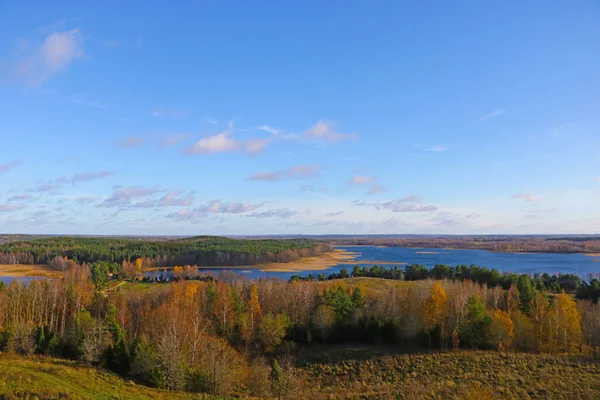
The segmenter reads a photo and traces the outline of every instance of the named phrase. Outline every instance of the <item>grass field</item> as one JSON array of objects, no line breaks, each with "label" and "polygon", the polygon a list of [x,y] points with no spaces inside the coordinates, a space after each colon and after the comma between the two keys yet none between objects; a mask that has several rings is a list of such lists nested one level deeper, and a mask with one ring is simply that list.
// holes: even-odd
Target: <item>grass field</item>
[{"label": "grass field", "polygon": [[0,399],[7,399],[202,399],[212,399],[212,396],[201,396],[178,392],[172,392],[144,387],[123,379],[113,374],[100,369],[63,360],[37,357],[24,358],[14,355],[0,354]]},{"label": "grass field", "polygon": [[19,277],[38,276],[50,278],[59,278],[63,276],[63,272],[50,268],[45,265],[38,265],[16,264],[0,264],[0,276]]}]

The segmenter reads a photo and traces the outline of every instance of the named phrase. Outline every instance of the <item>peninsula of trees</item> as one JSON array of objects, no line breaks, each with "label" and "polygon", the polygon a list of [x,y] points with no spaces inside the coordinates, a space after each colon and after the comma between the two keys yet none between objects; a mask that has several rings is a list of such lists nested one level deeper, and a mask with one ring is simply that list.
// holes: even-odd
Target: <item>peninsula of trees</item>
[{"label": "peninsula of trees", "polygon": [[306,239],[272,240],[231,239],[222,237],[204,236],[171,240],[80,237],[53,237],[10,242],[0,245],[0,264],[49,264],[58,257],[84,263],[106,262],[120,264],[143,258],[154,266],[196,265],[209,266],[225,266],[252,265],[271,262],[289,262],[305,257],[321,255],[333,249],[326,243]]}]

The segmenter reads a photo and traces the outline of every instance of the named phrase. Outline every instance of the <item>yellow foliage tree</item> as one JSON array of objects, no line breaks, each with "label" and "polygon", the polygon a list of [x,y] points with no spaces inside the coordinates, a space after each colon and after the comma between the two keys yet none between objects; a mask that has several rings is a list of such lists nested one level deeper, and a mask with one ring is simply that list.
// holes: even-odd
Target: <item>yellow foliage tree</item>
[{"label": "yellow foliage tree", "polygon": [[580,348],[583,338],[581,324],[581,315],[573,298],[565,293],[563,289],[561,294],[557,295],[554,299],[553,303],[544,321],[544,327],[548,337],[547,345],[551,351],[560,350],[566,352],[570,352]]},{"label": "yellow foliage tree", "polygon": [[175,266],[172,271],[172,274],[174,278],[180,280],[183,276],[184,271],[183,267],[179,266]]},{"label": "yellow foliage tree", "polygon": [[262,318],[262,308],[259,299],[257,286],[253,283],[251,286],[250,298],[248,304],[248,309],[250,329],[254,332],[256,329]]},{"label": "yellow foliage tree", "polygon": [[137,276],[141,276],[143,271],[143,259],[141,258],[137,258],[135,261],[136,272]]},{"label": "yellow foliage tree", "polygon": [[514,330],[513,321],[508,313],[498,309],[496,309],[490,313],[492,321],[488,329],[488,337],[490,345],[497,348],[501,351],[509,348],[514,338]]},{"label": "yellow foliage tree", "polygon": [[438,280],[433,286],[429,297],[424,302],[421,308],[421,315],[425,329],[428,333],[430,344],[431,346],[431,339],[430,334],[432,330],[439,326],[442,326],[442,336],[443,334],[443,321],[446,314],[448,299],[446,292],[444,288]]}]

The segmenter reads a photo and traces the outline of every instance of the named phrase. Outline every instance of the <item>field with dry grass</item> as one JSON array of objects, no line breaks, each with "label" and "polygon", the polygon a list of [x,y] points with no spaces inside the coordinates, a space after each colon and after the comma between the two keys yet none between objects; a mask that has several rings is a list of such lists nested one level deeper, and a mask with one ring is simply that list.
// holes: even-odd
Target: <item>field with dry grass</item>
[{"label": "field with dry grass", "polygon": [[49,267],[45,265],[12,264],[0,264],[0,276],[17,277],[31,277],[35,276],[51,278],[59,278],[63,276],[63,272]]},{"label": "field with dry grass", "polygon": [[600,362],[568,356],[557,356],[533,354],[515,354],[501,355],[496,352],[475,351],[445,352],[444,353],[391,355],[362,360],[348,360],[335,363],[315,363],[301,368],[302,377],[310,383],[297,390],[296,398],[310,398],[314,400],[338,398],[351,399],[548,399],[600,399]]}]

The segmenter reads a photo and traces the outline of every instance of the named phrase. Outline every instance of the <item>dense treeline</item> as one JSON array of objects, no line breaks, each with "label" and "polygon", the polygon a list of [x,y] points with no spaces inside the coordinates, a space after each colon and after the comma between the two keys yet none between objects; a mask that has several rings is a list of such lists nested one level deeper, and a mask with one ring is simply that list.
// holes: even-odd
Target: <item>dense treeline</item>
[{"label": "dense treeline", "polygon": [[600,281],[594,278],[589,281],[583,281],[575,274],[560,274],[550,275],[546,273],[533,275],[509,273],[503,274],[496,270],[474,265],[463,265],[451,266],[443,264],[437,264],[431,269],[419,264],[406,265],[404,269],[397,266],[387,268],[375,265],[370,267],[365,266],[361,267],[355,266],[350,273],[345,267],[337,273],[332,273],[328,275],[320,274],[316,277],[312,275],[305,277],[297,275],[291,277],[289,281],[319,281],[363,277],[413,281],[430,279],[469,280],[492,287],[499,286],[506,290],[513,286],[524,288],[531,292],[535,290],[558,293],[564,291],[576,294],[578,299],[585,300],[591,300],[596,304],[600,296]]},{"label": "dense treeline", "polygon": [[476,249],[498,252],[533,252],[556,253],[600,253],[600,237],[596,236],[582,237],[544,237],[532,236],[528,237],[520,236],[429,236],[407,237],[370,237],[343,237],[334,239],[335,245],[378,245],[392,247],[435,248]]},{"label": "dense treeline", "polygon": [[26,354],[39,353],[81,360],[100,365],[149,386],[226,395],[271,395],[281,398],[292,395],[295,380],[293,356],[299,347],[321,344],[359,343],[372,344],[384,343],[406,350],[456,348],[510,350],[529,352],[572,353],[596,356],[600,340],[600,306],[590,301],[578,301],[564,292],[549,297],[546,291],[517,282],[505,290],[499,285],[493,287],[470,280],[446,279],[396,282],[363,278],[322,282],[266,280],[250,282],[234,275],[221,275],[214,281],[187,280],[183,274],[174,283],[153,285],[155,291],[116,291],[110,297],[94,289],[90,267],[68,260],[64,279],[0,285],[0,351],[12,351]]},{"label": "dense treeline", "polygon": [[77,237],[56,237],[6,243],[0,246],[0,264],[50,264],[56,257],[63,257],[81,263],[108,262],[120,264],[124,261],[130,262],[138,258],[149,259],[154,266],[169,266],[191,264],[210,266],[222,266],[251,265],[268,262],[289,262],[303,257],[320,255],[332,249],[330,245],[302,239],[284,240],[239,240],[220,237],[200,236],[191,238],[172,240],[161,240]]}]

